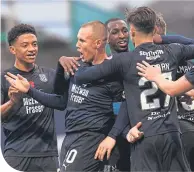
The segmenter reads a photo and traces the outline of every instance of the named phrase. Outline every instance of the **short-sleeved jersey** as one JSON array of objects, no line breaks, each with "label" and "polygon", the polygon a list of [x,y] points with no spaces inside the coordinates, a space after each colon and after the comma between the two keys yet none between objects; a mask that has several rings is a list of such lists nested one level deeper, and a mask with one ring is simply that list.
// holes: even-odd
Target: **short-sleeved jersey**
[{"label": "short-sleeved jersey", "polygon": [[[6,138],[5,140],[4,153],[7,156],[18,156],[29,157],[52,156],[57,156],[57,143],[56,136],[54,128],[54,113],[53,109],[44,106],[26,94],[24,94],[20,102],[14,106],[14,107],[6,117],[2,121],[3,130]],[[6,72],[10,72],[14,74],[19,74],[26,78],[30,82],[31,86],[37,89],[47,93],[52,93],[53,89],[53,80],[55,72],[54,70],[42,67],[35,66],[33,70],[29,72],[25,72],[21,71],[14,67],[7,70],[2,73],[1,78],[1,104],[6,103],[9,99],[8,95],[9,83],[5,80],[4,75]]]},{"label": "short-sleeved jersey", "polygon": [[[178,118],[181,120],[187,121],[193,123],[194,125],[194,100],[190,97],[186,95],[182,95],[177,97],[178,109]],[[192,60],[188,60],[190,61],[181,61],[178,68],[177,75],[177,79],[181,77],[187,73],[185,72],[187,72],[191,71],[192,68],[194,68],[194,61]],[[183,131],[184,130],[193,130],[194,132],[194,126],[188,123],[188,126],[185,126],[186,123],[184,123],[184,126],[186,127],[181,127]]]},{"label": "short-sleeved jersey", "polygon": [[192,59],[194,56],[194,46],[186,46],[178,44],[160,45],[156,45],[152,43],[144,43],[135,48],[135,50],[131,52],[121,53],[114,56],[118,56],[102,64],[87,68],[83,71],[78,71],[76,74],[78,84],[85,83],[89,83],[94,80],[100,79],[106,76],[119,73],[122,76],[127,104],[130,122],[133,127],[136,123],[141,121],[143,125],[142,124],[141,130],[144,131],[144,136],[146,137],[164,133],[176,131],[180,131],[178,121],[177,112],[177,108],[175,103],[175,99],[164,93],[159,89],[155,83],[149,81],[143,77],[139,76],[136,67],[137,62],[147,61],[150,65],[156,65],[160,67],[165,78],[172,80],[176,80],[176,76],[178,64],[181,60],[187,59]]},{"label": "short-sleeved jersey", "polygon": [[[69,90],[68,97],[68,102],[67,107],[65,111],[65,128],[66,133],[76,132],[85,130],[99,132],[107,134],[111,129],[114,123],[113,109],[112,104],[113,101],[122,101],[122,97],[123,87],[120,82],[115,81],[116,76],[112,76],[107,79],[104,79],[87,84],[77,84],[76,77],[71,77],[70,80]],[[81,65],[79,70],[89,65],[80,61]]]}]

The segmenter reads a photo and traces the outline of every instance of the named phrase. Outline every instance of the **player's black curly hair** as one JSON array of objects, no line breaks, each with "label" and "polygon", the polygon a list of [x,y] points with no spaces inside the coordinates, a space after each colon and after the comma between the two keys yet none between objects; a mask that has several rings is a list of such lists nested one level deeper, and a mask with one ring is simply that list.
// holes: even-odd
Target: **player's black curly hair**
[{"label": "player's black curly hair", "polygon": [[34,27],[30,25],[26,24],[21,24],[14,26],[8,33],[8,42],[10,46],[12,45],[17,38],[21,35],[29,33],[36,35],[36,32]]}]

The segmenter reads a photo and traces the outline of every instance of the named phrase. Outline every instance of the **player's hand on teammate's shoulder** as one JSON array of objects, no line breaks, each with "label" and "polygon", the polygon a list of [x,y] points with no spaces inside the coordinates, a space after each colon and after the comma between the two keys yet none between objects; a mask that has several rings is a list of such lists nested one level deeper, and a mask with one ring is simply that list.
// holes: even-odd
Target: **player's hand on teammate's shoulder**
[{"label": "player's hand on teammate's shoulder", "polygon": [[11,102],[15,104],[16,103],[20,101],[22,97],[23,93],[18,90],[15,88],[11,86],[10,85],[8,92],[9,100],[10,98]]},{"label": "player's hand on teammate's shoulder", "polygon": [[130,129],[126,137],[126,140],[127,138],[128,142],[133,143],[137,141],[143,137],[144,133],[139,130],[139,129],[142,125],[142,123],[140,122],[138,123],[134,126],[134,127]]},{"label": "player's hand on teammate's shoulder", "polygon": [[6,80],[10,83],[10,85],[19,91],[23,93],[27,93],[30,87],[30,84],[27,79],[18,74],[16,75],[13,74],[9,72],[8,71],[7,75],[5,75]]},{"label": "player's hand on teammate's shoulder", "polygon": [[109,159],[111,154],[111,152],[114,147],[116,143],[116,140],[108,136],[99,144],[99,145],[97,150],[95,154],[95,157],[93,158],[98,159],[102,161],[104,160],[104,156],[107,155],[107,159]]},{"label": "player's hand on teammate's shoulder", "polygon": [[142,63],[137,63],[137,64],[136,68],[140,71],[137,73],[141,76],[142,76],[151,81],[155,81],[156,78],[160,75],[161,75],[161,71],[160,67],[151,65],[145,61],[142,61]]},{"label": "player's hand on teammate's shoulder", "polygon": [[63,56],[59,58],[59,62],[63,67],[65,72],[67,73],[71,73],[71,75],[74,75],[74,71],[77,71],[78,70],[78,66],[80,66],[79,62],[77,61],[81,59],[81,57],[69,57]]}]

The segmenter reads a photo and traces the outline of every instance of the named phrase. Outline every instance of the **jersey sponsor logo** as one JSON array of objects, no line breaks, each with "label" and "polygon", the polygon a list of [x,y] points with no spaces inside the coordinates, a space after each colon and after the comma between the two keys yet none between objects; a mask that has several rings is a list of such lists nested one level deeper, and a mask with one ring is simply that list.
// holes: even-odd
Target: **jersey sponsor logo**
[{"label": "jersey sponsor logo", "polygon": [[155,60],[161,57],[160,55],[164,54],[164,51],[162,50],[158,50],[154,51],[145,52],[147,51],[141,51],[139,52],[140,56],[146,56],[146,59],[149,60]]},{"label": "jersey sponsor logo", "polygon": [[39,74],[39,77],[42,82],[47,82],[48,80],[45,74]]},{"label": "jersey sponsor logo", "polygon": [[23,98],[23,106],[24,106],[26,110],[26,114],[30,114],[39,113],[43,112],[44,108],[44,106],[39,104],[39,102],[32,98]]},{"label": "jersey sponsor logo", "polygon": [[78,86],[75,84],[73,84],[71,88],[71,92],[72,92],[70,97],[70,101],[72,101],[80,104],[84,101],[85,97],[87,97],[89,93],[89,90],[86,89],[81,87],[82,86]]},{"label": "jersey sponsor logo", "polygon": [[147,120],[150,121],[151,120],[155,120],[160,118],[164,118],[172,113],[168,112],[166,113],[158,112],[151,112],[151,114],[149,115]]}]

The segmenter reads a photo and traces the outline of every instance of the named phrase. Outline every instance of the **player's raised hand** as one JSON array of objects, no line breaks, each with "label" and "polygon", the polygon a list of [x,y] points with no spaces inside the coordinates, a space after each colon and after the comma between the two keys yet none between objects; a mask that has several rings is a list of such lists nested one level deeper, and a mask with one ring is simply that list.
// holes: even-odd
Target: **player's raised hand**
[{"label": "player's raised hand", "polygon": [[130,129],[126,137],[128,141],[128,142],[133,143],[142,138],[144,134],[143,132],[139,131],[139,129],[142,125],[142,123],[140,122],[138,123],[137,123],[134,127]]},{"label": "player's raised hand", "polygon": [[6,76],[5,74],[6,81],[7,80],[10,84],[10,85],[23,93],[27,93],[30,87],[30,84],[27,79],[18,74],[17,75],[11,74],[9,71]]},{"label": "player's raised hand", "polygon": [[140,72],[137,73],[141,76],[142,76],[151,81],[155,81],[155,79],[159,76],[157,75],[161,75],[161,71],[160,67],[156,66],[153,66],[146,62],[147,61],[142,61],[142,63],[137,63],[137,66],[136,67]]},{"label": "player's raised hand", "polygon": [[22,97],[23,94],[18,90],[15,88],[11,86],[10,86],[8,91],[8,95],[10,99],[13,103],[15,103],[19,102]]},{"label": "player's raised hand", "polygon": [[110,158],[111,152],[114,147],[116,143],[116,140],[108,136],[99,144],[99,145],[97,150],[95,154],[95,157],[93,158],[98,159],[102,161],[103,161],[105,154],[107,155],[107,160]]},{"label": "player's raised hand", "polygon": [[77,71],[78,70],[78,66],[80,66],[80,64],[78,62],[79,59],[80,61],[81,57],[70,57],[62,56],[61,58],[60,56],[59,62],[63,67],[65,72],[67,73],[71,73],[71,75],[74,75],[74,71]]}]

